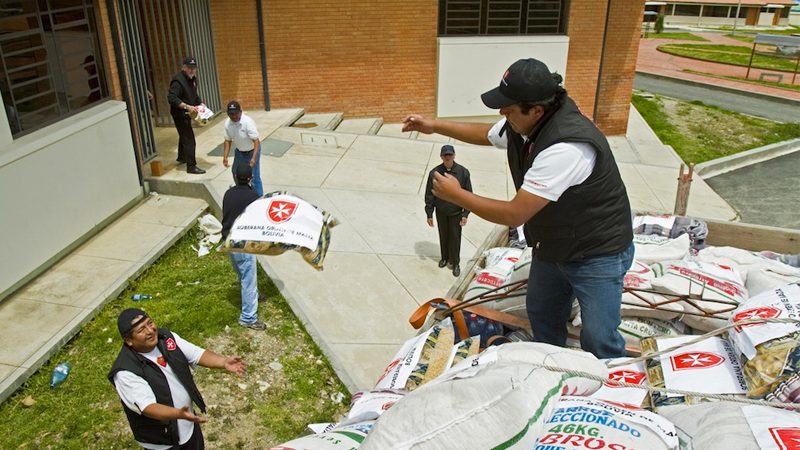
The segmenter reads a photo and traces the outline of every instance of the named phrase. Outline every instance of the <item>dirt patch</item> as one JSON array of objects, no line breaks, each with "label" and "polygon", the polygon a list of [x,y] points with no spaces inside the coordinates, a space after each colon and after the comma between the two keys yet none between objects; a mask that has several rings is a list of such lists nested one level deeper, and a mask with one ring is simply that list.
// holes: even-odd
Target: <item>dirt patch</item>
[{"label": "dirt patch", "polygon": [[713,131],[713,136],[725,136],[727,141],[736,142],[736,147],[754,147],[759,144],[759,140],[743,128],[740,121],[731,119],[730,115],[722,111],[666,97],[660,97],[664,112],[668,115],[670,122],[683,134],[691,139],[710,144],[718,141],[718,139],[709,137],[709,132]]}]

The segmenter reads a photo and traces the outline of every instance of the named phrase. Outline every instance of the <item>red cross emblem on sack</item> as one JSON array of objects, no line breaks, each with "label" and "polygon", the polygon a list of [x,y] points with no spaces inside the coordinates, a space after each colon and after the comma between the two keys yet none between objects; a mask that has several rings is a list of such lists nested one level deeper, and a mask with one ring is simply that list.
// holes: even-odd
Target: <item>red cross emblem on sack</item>
[{"label": "red cross emblem on sack", "polygon": [[[645,380],[645,373],[637,371],[631,370],[618,370],[613,372],[609,373],[608,378],[611,382],[612,381],[635,384],[643,384]],[[604,383],[606,387],[613,388],[617,388],[624,387],[615,384],[609,383]]]},{"label": "red cross emblem on sack", "polygon": [[791,428],[769,428],[769,432],[779,449],[784,450],[800,450],[800,428],[793,427]]},{"label": "red cross emblem on sack", "polygon": [[[744,310],[735,314],[733,318],[733,322],[762,318],[766,319],[779,317],[781,314],[781,310],[774,307],[758,307]],[[737,332],[740,332],[743,327],[763,325],[763,323],[751,323],[749,324],[737,325],[735,328]]]},{"label": "red cross emblem on sack", "polygon": [[267,209],[268,218],[274,223],[282,223],[288,221],[293,215],[297,208],[297,203],[284,200],[272,200]]},{"label": "red cross emblem on sack", "polygon": [[177,347],[175,342],[172,338],[168,338],[166,342],[165,343],[167,350],[172,351],[174,351]]},{"label": "red cross emblem on sack", "polygon": [[721,364],[725,361],[725,358],[714,353],[706,352],[687,352],[675,356],[671,356],[670,359],[671,364],[674,371],[682,370],[701,369],[709,368],[717,366]]}]

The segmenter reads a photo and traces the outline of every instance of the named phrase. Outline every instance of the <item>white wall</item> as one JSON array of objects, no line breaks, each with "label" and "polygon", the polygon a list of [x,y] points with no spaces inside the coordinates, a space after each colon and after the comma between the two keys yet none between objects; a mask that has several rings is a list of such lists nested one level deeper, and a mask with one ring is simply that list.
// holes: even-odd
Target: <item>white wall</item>
[{"label": "white wall", "polygon": [[0,226],[0,299],[9,294],[10,290],[60,252],[91,231],[100,223],[142,195],[142,189],[139,183],[130,128],[125,104],[117,101],[106,101],[96,106],[25,136],[12,140],[3,107],[0,113]]},{"label": "white wall", "polygon": [[518,59],[529,58],[536,58],[547,64],[551,71],[560,73],[566,80],[566,70],[569,41],[568,36],[517,36],[485,37],[442,37],[438,39],[437,117],[459,117],[497,115],[497,111],[485,107],[480,99],[480,95],[498,85],[506,69]]}]

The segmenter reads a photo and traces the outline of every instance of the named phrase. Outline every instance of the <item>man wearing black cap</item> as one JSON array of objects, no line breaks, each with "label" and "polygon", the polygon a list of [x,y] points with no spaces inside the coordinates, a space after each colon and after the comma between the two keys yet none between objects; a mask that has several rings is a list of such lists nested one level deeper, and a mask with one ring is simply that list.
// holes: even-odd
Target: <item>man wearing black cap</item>
[{"label": "man wearing black cap", "polygon": [[442,145],[440,152],[442,163],[430,171],[425,192],[425,209],[428,225],[433,228],[433,214],[435,209],[440,243],[440,252],[441,258],[439,262],[439,268],[451,264],[453,276],[460,276],[460,256],[461,228],[466,225],[469,211],[460,206],[434,196],[433,191],[433,184],[434,174],[448,174],[454,177],[462,188],[471,192],[472,188],[469,170],[455,162],[455,151],[453,145]]},{"label": "man wearing black cap", "polygon": [[194,174],[202,174],[206,172],[197,166],[195,155],[196,140],[192,127],[190,113],[196,113],[196,107],[203,103],[197,91],[197,63],[195,58],[191,56],[184,58],[181,71],[174,76],[171,80],[167,97],[170,105],[170,112],[179,135],[178,153],[177,160],[178,164],[187,163],[187,173]]},{"label": "man wearing black cap", "polygon": [[[229,257],[240,281],[242,309],[238,324],[244,327],[256,330],[266,330],[266,325],[257,319],[259,293],[257,287],[257,258],[252,254],[237,252],[229,252]],[[223,202],[222,239],[226,239],[231,228],[238,217],[249,205],[260,197],[250,187],[252,173],[250,165],[244,163],[233,166],[236,184],[224,193]]]},{"label": "man wearing black cap", "polygon": [[624,356],[624,340],[618,331],[623,278],[633,259],[631,212],[626,191],[607,140],[591,121],[581,114],[577,106],[561,86],[562,76],[551,72],[543,62],[531,58],[517,61],[505,71],[498,87],[483,94],[481,98],[487,107],[498,110],[505,117],[494,125],[433,120],[416,115],[406,116],[403,130],[443,134],[472,144],[496,146],[507,150],[509,166],[517,192],[511,201],[501,201],[478,196],[463,190],[455,179],[446,175],[434,174],[433,194],[455,203],[490,221],[512,227],[523,224],[527,243],[535,249],[529,277],[526,302],[528,314],[536,341],[565,346],[566,326],[574,297],[580,302],[582,319],[581,347],[601,358]]},{"label": "man wearing black cap", "polygon": [[239,101],[228,101],[226,108],[228,118],[224,123],[223,164],[226,169],[230,165],[228,159],[231,147],[234,146],[234,161],[232,171],[236,182],[235,172],[237,165],[244,164],[252,168],[252,188],[259,197],[263,195],[263,188],[260,173],[260,143],[259,134],[254,121],[242,111]]},{"label": "man wearing black cap", "polygon": [[121,399],[123,408],[136,441],[145,448],[157,450],[168,449],[204,449],[204,441],[199,424],[205,422],[205,418],[195,414],[193,404],[205,413],[205,403],[194,381],[190,367],[200,366],[223,369],[240,375],[244,373],[247,364],[238,357],[224,357],[190,343],[167,329],[157,328],[153,320],[143,310],[131,308],[121,312],[117,321],[118,329],[123,339],[123,346],[108,375],[108,379],[115,387]]}]

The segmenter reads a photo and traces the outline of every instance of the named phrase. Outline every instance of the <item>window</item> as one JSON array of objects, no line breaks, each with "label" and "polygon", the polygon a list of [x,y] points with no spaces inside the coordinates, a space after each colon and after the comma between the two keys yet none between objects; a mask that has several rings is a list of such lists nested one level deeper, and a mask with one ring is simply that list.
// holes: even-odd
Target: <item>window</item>
[{"label": "window", "polygon": [[440,0],[439,36],[515,35],[556,34],[563,34],[565,30],[566,0]]},{"label": "window", "polygon": [[92,0],[24,0],[16,1],[0,0],[0,90],[12,132],[16,136],[48,125],[92,103],[102,100],[107,92],[100,62]]},{"label": "window", "polygon": [[674,16],[692,16],[697,17],[700,15],[700,11],[701,5],[689,5],[675,4]]},{"label": "window", "polygon": [[729,6],[704,6],[702,13],[704,17],[719,17],[726,18],[729,16],[730,8]]},{"label": "window", "polygon": [[734,7],[731,7],[729,17],[731,18],[735,18],[737,14],[737,9],[738,7],[739,13],[738,18],[746,18],[747,16],[747,12],[748,8],[739,6]]},{"label": "window", "polygon": [[788,18],[790,14],[791,8],[786,7],[782,9],[780,13],[780,18]]}]

